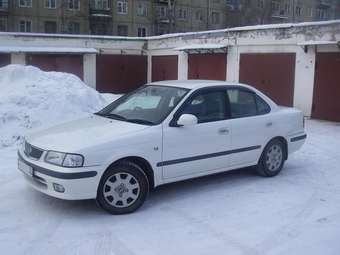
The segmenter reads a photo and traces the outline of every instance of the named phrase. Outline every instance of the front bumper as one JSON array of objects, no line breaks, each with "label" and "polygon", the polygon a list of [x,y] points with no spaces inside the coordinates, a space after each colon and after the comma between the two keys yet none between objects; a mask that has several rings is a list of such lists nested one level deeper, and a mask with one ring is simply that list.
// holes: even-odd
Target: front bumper
[{"label": "front bumper", "polygon": [[[50,196],[68,200],[74,200],[91,199],[96,198],[98,185],[101,177],[101,172],[99,167],[66,168],[52,165],[39,160],[34,160],[27,157],[20,149],[18,152],[18,160],[22,161],[32,169],[32,175],[23,172],[24,177],[33,188]],[[62,185],[66,191],[63,192],[57,192],[54,187],[54,184]]]}]

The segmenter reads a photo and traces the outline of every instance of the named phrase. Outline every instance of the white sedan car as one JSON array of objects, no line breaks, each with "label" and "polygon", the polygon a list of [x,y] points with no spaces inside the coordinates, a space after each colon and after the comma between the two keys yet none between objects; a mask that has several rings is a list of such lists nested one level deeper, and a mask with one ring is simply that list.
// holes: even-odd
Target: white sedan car
[{"label": "white sedan car", "polygon": [[250,166],[254,167],[261,176],[270,177],[277,175],[281,170],[290,153],[297,151],[303,144],[306,138],[304,127],[304,115],[297,109],[277,106],[271,99],[250,86],[219,81],[196,81],[164,81],[146,85],[122,97],[90,117],[63,124],[26,136],[22,147],[18,152],[18,166],[28,181],[35,189],[54,197],[71,200],[88,199],[96,199],[99,205],[112,214],[120,214],[133,212],[143,204],[149,191],[159,185]]}]

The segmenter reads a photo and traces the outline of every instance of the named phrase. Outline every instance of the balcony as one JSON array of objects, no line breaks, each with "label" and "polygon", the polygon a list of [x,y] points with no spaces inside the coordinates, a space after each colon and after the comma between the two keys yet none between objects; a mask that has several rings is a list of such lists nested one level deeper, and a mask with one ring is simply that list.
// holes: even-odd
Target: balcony
[{"label": "balcony", "polygon": [[283,19],[288,19],[289,17],[289,15],[283,10],[275,10],[277,11],[273,11],[272,14],[272,18]]},{"label": "balcony", "polygon": [[96,17],[109,18],[113,19],[112,18],[111,1],[102,1],[98,0],[100,1],[90,1],[90,6],[89,10],[90,14],[90,17]]},{"label": "balcony", "polygon": [[328,0],[319,0],[317,3],[317,8],[324,9],[328,9],[332,7],[332,3]]},{"label": "balcony", "polygon": [[[155,3],[164,4],[170,4],[168,2],[169,0],[155,0]],[[174,0],[170,0],[171,1],[171,5],[175,4],[174,3]]]}]

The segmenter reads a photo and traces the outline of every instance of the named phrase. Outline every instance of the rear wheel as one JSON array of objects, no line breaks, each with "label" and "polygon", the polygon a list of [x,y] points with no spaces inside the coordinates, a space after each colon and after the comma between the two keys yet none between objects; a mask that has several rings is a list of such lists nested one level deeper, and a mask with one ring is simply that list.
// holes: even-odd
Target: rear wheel
[{"label": "rear wheel", "polygon": [[144,202],[148,193],[148,187],[149,187],[147,178],[142,169],[136,164],[129,162],[122,162],[113,166],[105,172],[100,182],[97,193],[97,202],[102,208],[112,214],[124,214],[133,212],[139,208]]},{"label": "rear wheel", "polygon": [[257,166],[257,171],[261,176],[268,177],[272,177],[278,175],[282,169],[285,159],[285,147],[282,141],[278,139],[277,139],[270,141],[265,148],[262,154],[259,162]]}]

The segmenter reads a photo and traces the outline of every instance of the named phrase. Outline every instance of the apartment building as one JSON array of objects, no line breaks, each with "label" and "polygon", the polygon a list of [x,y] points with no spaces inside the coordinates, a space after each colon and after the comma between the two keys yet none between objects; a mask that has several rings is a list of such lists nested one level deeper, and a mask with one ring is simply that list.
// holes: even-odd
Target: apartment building
[{"label": "apartment building", "polygon": [[317,20],[315,21],[340,18],[340,0],[81,0],[0,0],[0,31],[54,33],[88,34],[105,35],[135,36],[144,37],[144,36],[178,32],[209,30],[235,26],[273,23],[296,22]]},{"label": "apartment building", "polygon": [[297,22],[320,21],[340,18],[340,0],[227,0],[227,4],[229,7],[229,13],[227,22],[228,26],[236,26],[260,24],[279,23]]},{"label": "apartment building", "polygon": [[0,31],[27,32],[59,33],[84,34],[88,33],[89,21],[89,5],[84,3],[86,1],[74,0],[65,1],[51,0],[0,0]]}]

